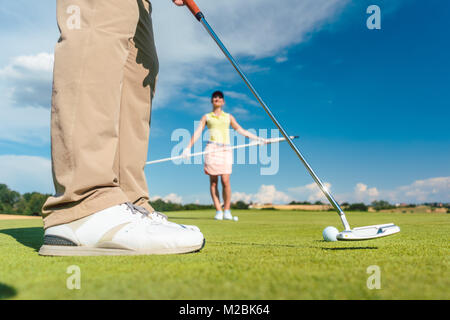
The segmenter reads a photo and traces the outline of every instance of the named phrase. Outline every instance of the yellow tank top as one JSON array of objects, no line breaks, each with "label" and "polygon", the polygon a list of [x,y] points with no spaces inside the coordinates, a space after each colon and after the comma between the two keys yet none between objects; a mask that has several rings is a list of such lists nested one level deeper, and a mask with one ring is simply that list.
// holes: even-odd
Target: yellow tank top
[{"label": "yellow tank top", "polygon": [[214,112],[211,112],[206,115],[206,123],[209,130],[210,137],[209,141],[224,144],[230,144],[229,128],[230,124],[230,115],[222,111],[220,115],[216,116]]}]

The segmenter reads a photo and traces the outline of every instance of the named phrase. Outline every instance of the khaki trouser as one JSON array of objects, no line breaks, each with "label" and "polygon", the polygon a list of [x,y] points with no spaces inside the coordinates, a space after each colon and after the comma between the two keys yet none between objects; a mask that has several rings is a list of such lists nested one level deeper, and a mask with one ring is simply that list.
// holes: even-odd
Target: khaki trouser
[{"label": "khaki trouser", "polygon": [[144,168],[147,157],[151,107],[158,70],[158,62],[153,37],[150,2],[142,0],[57,0],[57,18],[61,36],[55,48],[55,56],[51,121],[52,155],[52,168],[56,194],[48,198],[43,208],[44,228],[73,221],[115,205],[129,201],[153,211],[148,203],[149,197]]}]

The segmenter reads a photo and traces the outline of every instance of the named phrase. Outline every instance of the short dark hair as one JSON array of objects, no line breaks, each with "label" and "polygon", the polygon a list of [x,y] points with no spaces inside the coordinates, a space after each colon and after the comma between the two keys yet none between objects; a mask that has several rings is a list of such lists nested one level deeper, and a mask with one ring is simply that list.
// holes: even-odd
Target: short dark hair
[{"label": "short dark hair", "polygon": [[211,96],[211,100],[216,97],[220,97],[220,98],[224,99],[224,95],[223,92],[219,91],[215,91]]}]

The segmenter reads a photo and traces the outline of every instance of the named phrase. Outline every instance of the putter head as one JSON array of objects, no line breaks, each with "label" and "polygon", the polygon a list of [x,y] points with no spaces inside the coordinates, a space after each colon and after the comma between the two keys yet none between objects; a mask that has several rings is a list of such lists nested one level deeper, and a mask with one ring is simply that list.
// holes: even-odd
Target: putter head
[{"label": "putter head", "polygon": [[386,224],[367,226],[354,228],[350,230],[345,230],[336,235],[337,240],[342,241],[357,241],[368,240],[372,239],[379,238],[395,234],[400,232],[400,228],[392,223],[388,223],[390,224]]}]

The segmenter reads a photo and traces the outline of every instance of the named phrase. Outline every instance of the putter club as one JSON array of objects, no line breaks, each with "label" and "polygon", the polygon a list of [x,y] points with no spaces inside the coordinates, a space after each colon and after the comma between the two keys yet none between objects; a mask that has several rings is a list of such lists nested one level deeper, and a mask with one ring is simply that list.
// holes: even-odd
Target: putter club
[{"label": "putter club", "polygon": [[336,211],[337,211],[344,226],[345,230],[337,235],[337,240],[367,240],[391,235],[400,232],[400,228],[392,223],[388,224],[369,226],[351,229],[344,212],[326,188],[310,166],[287,133],[274,116],[270,110],[244,74],[234,59],[220,40],[206,20],[203,14],[198,7],[194,0],[184,0],[184,4],[188,7],[191,12],[203,26],[217,44],[251,91],[265,111],[269,116],[285,138],[293,150],[297,155],[319,187]]},{"label": "putter club", "polygon": [[[238,149],[251,146],[268,144],[280,142],[286,140],[284,137],[282,138],[278,138],[268,139],[267,142],[263,142],[257,141],[246,144],[230,147],[225,147],[221,149],[216,150],[199,152],[190,154],[187,156],[181,155],[168,158],[165,158],[146,162],[146,165],[149,165],[164,162],[170,161],[178,159],[187,158],[203,155],[216,152],[219,152],[223,150],[229,150]],[[298,136],[291,136],[292,139],[298,138]]]}]

